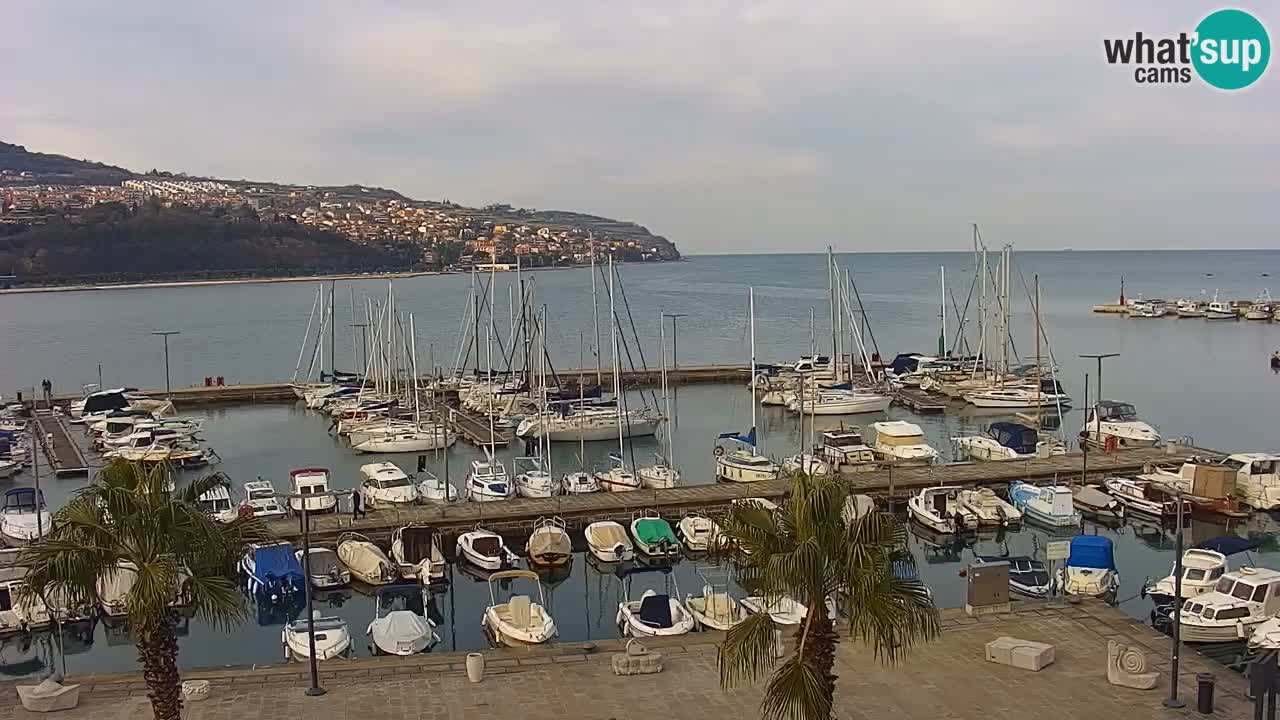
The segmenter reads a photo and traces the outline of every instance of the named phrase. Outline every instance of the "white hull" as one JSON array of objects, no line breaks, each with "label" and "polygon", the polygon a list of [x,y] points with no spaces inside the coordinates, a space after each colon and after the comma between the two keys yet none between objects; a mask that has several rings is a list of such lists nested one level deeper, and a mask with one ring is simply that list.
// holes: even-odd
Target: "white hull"
[{"label": "white hull", "polygon": [[787,403],[787,408],[792,412],[802,412],[806,415],[827,416],[885,412],[893,402],[891,397],[872,394],[863,395],[859,394],[847,398],[837,397],[821,397],[817,403],[806,397],[806,402],[802,408],[797,398]]},{"label": "white hull", "polygon": [[1031,458],[1035,455],[1022,455],[991,438],[979,436],[953,438],[953,443],[960,452],[971,459],[981,461],[1004,461]]},{"label": "white hull", "polygon": [[1238,627],[1236,624],[1207,626],[1188,623],[1184,618],[1180,625],[1180,637],[1183,642],[1198,643],[1232,642],[1244,639],[1248,639],[1254,630],[1264,622],[1267,618],[1241,618]]},{"label": "white hull", "polygon": [[587,526],[584,532],[589,552],[601,562],[610,563],[626,561],[634,559],[634,551],[633,546],[624,529],[619,523],[608,521],[600,521]]},{"label": "white hull", "polygon": [[[590,413],[562,418],[556,415],[525,418],[517,428],[517,435],[526,438],[537,438],[546,437],[553,442],[568,442],[613,440],[619,437],[617,414],[611,411],[607,413]],[[622,419],[622,438],[653,436],[656,432],[659,420],[650,414],[636,411],[624,415]]]},{"label": "white hull", "polygon": [[1050,407],[1055,407],[1060,404],[1069,405],[1071,401],[1069,397],[1058,395],[1029,393],[1025,395],[1013,396],[996,395],[984,393],[980,394],[965,395],[966,401],[975,406],[981,408],[1010,409],[1020,409]]},{"label": "white hull", "polygon": [[679,470],[662,465],[656,465],[641,468],[637,471],[642,487],[649,489],[667,489],[679,485],[680,475]]},{"label": "white hull", "polygon": [[777,477],[780,470],[778,466],[771,464],[764,466],[739,464],[727,459],[727,455],[716,459],[716,475],[718,479],[730,482],[746,483],[768,481]]},{"label": "white hull", "polygon": [[639,477],[632,473],[616,468],[609,471],[596,473],[594,477],[598,485],[607,492],[628,492],[640,489],[641,485]]},{"label": "white hull", "polygon": [[[351,649],[351,638],[345,621],[339,625],[335,618],[317,618],[315,622],[315,656],[317,660],[329,660],[347,655]],[[282,643],[285,648],[285,659],[297,661],[307,661],[311,658],[310,639],[306,618],[289,624],[282,631]]]},{"label": "white hull", "polygon": [[370,453],[387,453],[420,452],[446,448],[454,444],[457,435],[440,433],[409,433],[384,437],[372,437],[365,441],[352,445],[353,449],[359,452]]},{"label": "white hull", "polygon": [[[669,601],[672,623],[671,627],[659,628],[648,625],[641,621],[639,617],[642,600],[623,602],[620,606],[616,621],[623,636],[636,637],[659,637],[685,635],[694,629],[694,618],[677,598],[672,597]],[[647,591],[642,597],[653,595],[653,591]]]}]

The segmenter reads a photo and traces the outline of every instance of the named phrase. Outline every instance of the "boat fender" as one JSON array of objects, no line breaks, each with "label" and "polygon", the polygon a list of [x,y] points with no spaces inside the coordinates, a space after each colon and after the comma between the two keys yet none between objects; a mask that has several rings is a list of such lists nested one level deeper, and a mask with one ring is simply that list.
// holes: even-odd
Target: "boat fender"
[{"label": "boat fender", "polygon": [[717,458],[722,456],[725,452],[724,448],[720,446],[716,446],[713,451],[713,455]]}]

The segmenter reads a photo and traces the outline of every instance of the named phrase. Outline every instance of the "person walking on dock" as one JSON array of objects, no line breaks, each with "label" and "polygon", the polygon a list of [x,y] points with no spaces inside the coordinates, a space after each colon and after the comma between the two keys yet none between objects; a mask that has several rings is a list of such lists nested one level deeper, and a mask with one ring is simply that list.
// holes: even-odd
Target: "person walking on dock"
[{"label": "person walking on dock", "polygon": [[50,380],[44,379],[42,382],[42,393],[44,397],[46,408],[52,409],[52,384]]},{"label": "person walking on dock", "polygon": [[362,497],[359,488],[354,488],[351,495],[352,509],[352,520],[354,521],[367,516],[367,515],[362,506]]}]

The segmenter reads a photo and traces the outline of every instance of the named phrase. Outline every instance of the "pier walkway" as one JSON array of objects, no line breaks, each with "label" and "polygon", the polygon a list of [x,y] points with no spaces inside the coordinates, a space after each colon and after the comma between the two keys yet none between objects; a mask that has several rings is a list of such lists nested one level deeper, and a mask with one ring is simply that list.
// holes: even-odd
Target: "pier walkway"
[{"label": "pier walkway", "polygon": [[[1030,717],[1074,720],[1206,717],[1195,713],[1196,673],[1213,672],[1216,678],[1215,717],[1233,720],[1253,717],[1244,678],[1191,651],[1182,652],[1178,684],[1186,709],[1166,710],[1160,702],[1169,695],[1169,639],[1113,608],[1092,601],[1080,604],[1017,603],[1013,612],[972,618],[957,610],[944,610],[941,637],[912,649],[900,663],[890,666],[876,661],[873,650],[842,631],[833,673],[838,676],[833,717],[842,720],[901,717],[955,720],[1023,720]],[[763,682],[725,691],[719,685],[716,654],[722,633],[706,632],[643,641],[665,657],[662,673],[618,678],[611,673],[610,657],[623,644],[616,640],[485,651],[486,671],[481,683],[467,682],[464,653],[433,653],[402,658],[374,658],[321,663],[321,685],[329,692],[314,698],[303,695],[308,683],[305,664],[186,671],[182,679],[210,681],[210,699],[185,706],[186,720],[479,720],[562,720],[759,718]],[[61,720],[132,720],[152,716],[141,673],[73,674],[67,682],[82,683],[80,707],[56,714]],[[1110,685],[1105,678],[1109,639],[1146,651],[1150,666],[1161,674],[1156,689],[1142,691]],[[985,643],[1005,635],[1056,645],[1055,662],[1037,673],[985,661]],[[9,681],[3,691],[9,702],[0,706],[0,719],[25,718]]]},{"label": "pier walkway", "polygon": [[494,427],[491,434],[489,421],[487,417],[459,408],[453,408],[450,412],[450,422],[452,429],[458,432],[464,438],[475,445],[487,447],[491,444],[496,447],[505,447],[511,444],[515,437],[514,430],[508,427],[504,428]]},{"label": "pier walkway", "polygon": [[[311,525],[313,542],[333,542],[342,532],[357,531],[378,542],[388,542],[392,531],[409,523],[430,524],[448,537],[482,524],[490,530],[518,535],[529,530],[537,517],[560,516],[570,528],[581,528],[594,521],[609,520],[628,523],[633,515],[651,510],[673,520],[689,512],[713,516],[727,512],[734,500],[755,497],[777,500],[787,493],[790,481],[783,479],[753,483],[713,483],[668,489],[539,498],[515,498],[499,502],[409,506],[401,509],[375,509],[365,518],[353,522],[349,514],[313,516]],[[1082,454],[1076,453],[1043,459],[984,463],[965,463],[848,473],[854,491],[880,497],[904,498],[917,488],[946,484],[971,487],[1006,484],[1013,480],[1080,482]],[[1091,451],[1088,462],[1089,477],[1095,480],[1106,475],[1140,472],[1146,463],[1180,463],[1190,455],[1217,455],[1214,451],[1175,445],[1168,448],[1129,449],[1108,454]],[[301,538],[298,518],[269,521],[270,531],[285,539],[297,542]]]},{"label": "pier walkway", "polygon": [[65,421],[62,416],[49,411],[40,411],[35,414],[34,419],[40,443],[48,462],[58,477],[65,477],[88,474],[89,466],[79,445],[71,438]]}]

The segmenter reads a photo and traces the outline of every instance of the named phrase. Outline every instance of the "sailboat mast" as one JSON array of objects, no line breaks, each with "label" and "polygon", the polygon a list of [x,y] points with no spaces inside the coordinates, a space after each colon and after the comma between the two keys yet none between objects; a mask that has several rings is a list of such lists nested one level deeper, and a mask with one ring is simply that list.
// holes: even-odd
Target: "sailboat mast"
[{"label": "sailboat mast", "polygon": [[415,430],[416,431],[421,430],[420,397],[418,379],[418,369],[416,351],[416,331],[414,319],[414,315],[410,313],[409,318],[410,352],[410,358],[412,377],[412,384]]},{"label": "sailboat mast", "polygon": [[329,302],[330,331],[329,336],[330,372],[331,377],[336,374],[336,336],[335,295],[336,281],[331,281],[330,285]]},{"label": "sailboat mast", "polygon": [[624,450],[623,415],[623,400],[621,394],[619,350],[617,331],[617,323],[615,318],[614,293],[614,276],[613,257],[612,252],[609,257],[608,274],[609,313],[611,336],[611,355],[616,422],[618,431],[619,451],[619,457],[622,457]]},{"label": "sailboat mast", "polygon": [[[1036,405],[1037,409],[1041,408],[1042,376],[1041,364],[1040,331],[1040,297],[1037,273],[1033,277],[1034,289],[1034,319],[1036,370]],[[1036,412],[1037,431],[1041,423],[1040,417],[1041,413]]]},{"label": "sailboat mast", "polygon": [[593,237],[589,234],[589,247],[591,266],[590,270],[593,307],[594,344],[593,349],[596,361],[596,377],[597,387],[602,387],[602,378],[600,336],[597,295],[595,254]]},{"label": "sailboat mast", "polygon": [[307,347],[311,329],[315,319],[316,310],[319,299],[319,289],[316,297],[313,301],[313,305],[310,312],[307,326],[304,332],[303,340],[300,345],[300,349],[292,380],[296,383],[300,371],[301,363]]},{"label": "sailboat mast", "polygon": [[[832,342],[831,351],[833,356],[838,355],[838,348],[836,340],[837,326],[837,315],[835,289],[834,264],[832,247],[828,245],[827,252],[827,260],[828,280],[829,302],[831,314],[831,324]],[[838,358],[833,357],[833,361],[837,361]]]},{"label": "sailboat mast", "polygon": [[[663,404],[663,423],[670,423],[671,410],[669,401],[667,365],[667,352],[665,340],[665,314],[660,311],[660,330],[661,380]],[[664,426],[663,430],[664,450],[664,456],[669,466],[674,467],[672,442],[670,430]]]},{"label": "sailboat mast", "polygon": [[752,400],[751,399],[752,419],[751,429],[753,441],[752,447],[753,455],[756,451],[755,435],[757,408],[756,385],[755,381],[756,375],[756,351],[754,309],[754,288],[749,286],[749,318],[751,378]]},{"label": "sailboat mast", "polygon": [[946,353],[947,321],[946,293],[945,270],[945,266],[940,266],[940,308],[941,330],[938,343],[939,355],[945,357]]},{"label": "sailboat mast", "polygon": [[481,373],[481,358],[479,342],[480,332],[480,298],[477,285],[477,273],[473,264],[471,276],[471,294],[473,302],[473,319],[474,323],[473,340],[476,352],[475,369],[477,378]]}]

